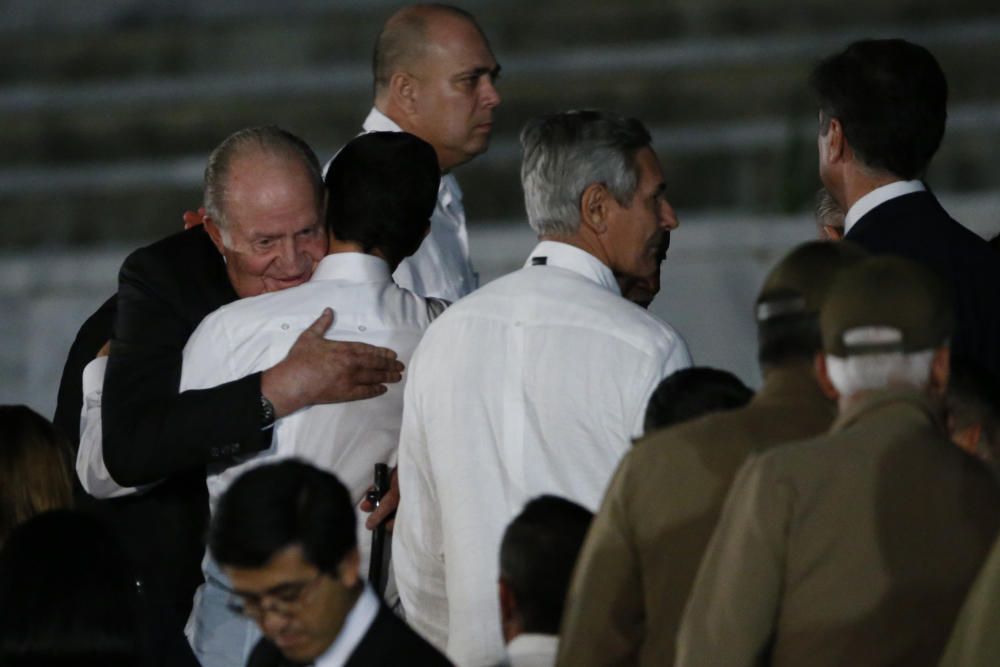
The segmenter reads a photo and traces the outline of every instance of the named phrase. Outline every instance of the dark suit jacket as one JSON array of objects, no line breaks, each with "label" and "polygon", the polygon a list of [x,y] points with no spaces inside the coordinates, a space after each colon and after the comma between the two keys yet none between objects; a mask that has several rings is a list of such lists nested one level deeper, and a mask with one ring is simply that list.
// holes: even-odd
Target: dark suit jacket
[{"label": "dark suit jacket", "polygon": [[94,359],[97,353],[112,336],[114,321],[117,315],[117,297],[112,295],[87,319],[80,329],[70,349],[64,368],[58,392],[57,403],[53,423],[69,438],[75,452],[79,441],[80,420],[82,404],[82,373],[87,364]]},{"label": "dark suit jacket", "polygon": [[179,393],[183,348],[192,332],[207,314],[236,299],[221,257],[203,228],[199,226],[166,238],[131,254],[125,261],[119,275],[118,312],[105,381],[102,408],[105,464],[115,480],[124,486],[151,483],[175,472],[202,467],[207,463],[229,459],[235,454],[257,452],[269,446],[271,431],[260,430],[260,372],[214,388]]},{"label": "dark suit jacket", "polygon": [[931,192],[918,192],[895,198],[880,205],[858,220],[845,237],[878,254],[895,254],[918,261],[934,269],[951,286],[956,316],[956,330],[952,343],[953,352],[979,363],[1000,377],[1000,261],[985,241],[950,217]]},{"label": "dark suit jacket", "polygon": [[[453,664],[444,656],[400,619],[385,605],[380,603],[380,609],[371,626],[347,661],[344,667],[394,667],[404,665],[418,667],[444,667]],[[272,642],[265,638],[256,645],[247,663],[247,667],[295,667],[299,664],[286,659]]]}]

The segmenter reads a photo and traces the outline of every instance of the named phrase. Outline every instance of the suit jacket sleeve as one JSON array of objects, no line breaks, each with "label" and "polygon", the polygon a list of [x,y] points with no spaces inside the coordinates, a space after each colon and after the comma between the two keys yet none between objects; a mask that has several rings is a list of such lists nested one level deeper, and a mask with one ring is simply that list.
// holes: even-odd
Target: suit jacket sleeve
[{"label": "suit jacket sleeve", "polygon": [[677,641],[677,667],[711,665],[717,667],[754,665],[765,650],[773,633],[782,590],[786,545],[792,495],[788,485],[775,479],[767,467],[767,454],[762,458],[752,456],[737,475],[726,501],[722,514],[699,570],[683,618]]},{"label": "suit jacket sleeve", "polygon": [[629,521],[628,494],[633,456],[626,455],[611,482],[605,497],[589,531],[576,565],[565,607],[557,663],[561,667],[593,665],[635,665],[638,660],[638,648],[643,636],[644,621],[643,586],[640,575],[640,563]]},{"label": "suit jacket sleeve", "polygon": [[172,473],[265,448],[269,444],[271,432],[260,430],[260,372],[215,387],[179,393],[183,345],[204,316],[235,298],[221,262],[204,232],[197,228],[135,252],[125,262],[119,276],[118,313],[105,380],[102,409],[105,463],[114,480],[126,487],[154,482]]},{"label": "suit jacket sleeve", "polygon": [[80,419],[83,402],[82,376],[85,368],[95,357],[97,353],[113,336],[113,331],[117,300],[114,294],[104,302],[96,312],[91,315],[81,327],[69,351],[59,386],[56,410],[52,421],[70,440],[75,450],[80,437]]}]

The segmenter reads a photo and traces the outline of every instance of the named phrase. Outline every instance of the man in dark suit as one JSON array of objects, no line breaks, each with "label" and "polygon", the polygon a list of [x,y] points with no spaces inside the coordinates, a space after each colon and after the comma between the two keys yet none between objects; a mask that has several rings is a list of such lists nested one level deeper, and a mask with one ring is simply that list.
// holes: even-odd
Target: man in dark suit
[{"label": "man in dark suit", "polygon": [[119,528],[138,570],[147,599],[160,620],[152,624],[161,635],[179,635],[190,609],[193,592],[201,582],[200,563],[208,513],[204,465],[268,447],[271,440],[270,422],[310,403],[363,398],[383,393],[382,382],[398,381],[400,368],[390,351],[361,344],[327,341],[317,336],[302,336],[283,363],[220,387],[178,394],[183,346],[205,315],[237,298],[286,287],[308,279],[316,260],[326,254],[326,237],[322,226],[323,190],[317,158],[301,140],[277,128],[253,128],[230,135],[212,154],[206,174],[206,199],[215,218],[132,253],[121,270],[118,293],[84,324],[68,358],[56,413],[77,436],[82,399],[79,383],[83,368],[112,337],[103,396],[104,461],[113,479],[124,487],[159,482],[144,494],[109,501],[96,510]]},{"label": "man in dark suit", "polygon": [[448,660],[392,613],[360,575],[355,527],[356,521],[349,492],[333,475],[296,459],[254,468],[237,479],[221,498],[213,518],[209,536],[209,552],[222,567],[233,587],[230,608],[254,620],[264,634],[248,660],[248,667],[338,664],[346,667],[412,665],[449,665]]},{"label": "man in dark suit", "polygon": [[876,253],[893,253],[921,262],[936,271],[951,289],[957,317],[953,349],[956,355],[968,357],[1000,374],[1000,265],[986,242],[951,218],[921,180],[944,135],[948,84],[934,56],[923,47],[899,39],[858,41],[819,63],[810,80],[819,104],[819,173],[825,187],[846,212],[845,237]]}]

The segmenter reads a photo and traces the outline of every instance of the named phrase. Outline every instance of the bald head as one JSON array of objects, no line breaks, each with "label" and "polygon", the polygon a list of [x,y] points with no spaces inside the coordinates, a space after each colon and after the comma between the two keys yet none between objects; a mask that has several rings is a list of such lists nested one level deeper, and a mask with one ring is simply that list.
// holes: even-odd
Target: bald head
[{"label": "bald head", "polygon": [[468,22],[477,30],[486,42],[485,36],[472,15],[461,8],[439,3],[423,3],[404,7],[393,14],[386,22],[376,41],[373,57],[373,73],[376,99],[386,90],[393,74],[399,71],[407,71],[426,54],[428,45],[433,41],[432,28],[435,23],[444,20],[456,20]]}]

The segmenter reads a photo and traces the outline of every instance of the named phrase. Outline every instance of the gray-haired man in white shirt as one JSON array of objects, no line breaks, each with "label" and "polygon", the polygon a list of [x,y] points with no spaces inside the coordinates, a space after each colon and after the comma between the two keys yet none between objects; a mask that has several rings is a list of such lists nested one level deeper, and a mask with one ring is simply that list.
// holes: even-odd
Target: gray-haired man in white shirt
[{"label": "gray-haired man in white shirt", "polygon": [[459,665],[493,664],[504,658],[495,585],[497,575],[495,557],[504,527],[529,498],[546,493],[560,495],[594,510],[621,456],[641,430],[647,399],[661,379],[691,363],[685,343],[673,328],[622,297],[614,273],[643,276],[654,273],[667,234],[679,224],[665,195],[662,170],[642,122],[594,111],[561,113],[530,123],[521,134],[524,153],[522,176],[529,221],[541,240],[524,268],[487,285],[454,306],[430,327],[410,362],[399,451],[399,480],[402,494],[393,547],[397,583],[409,622]]}]

